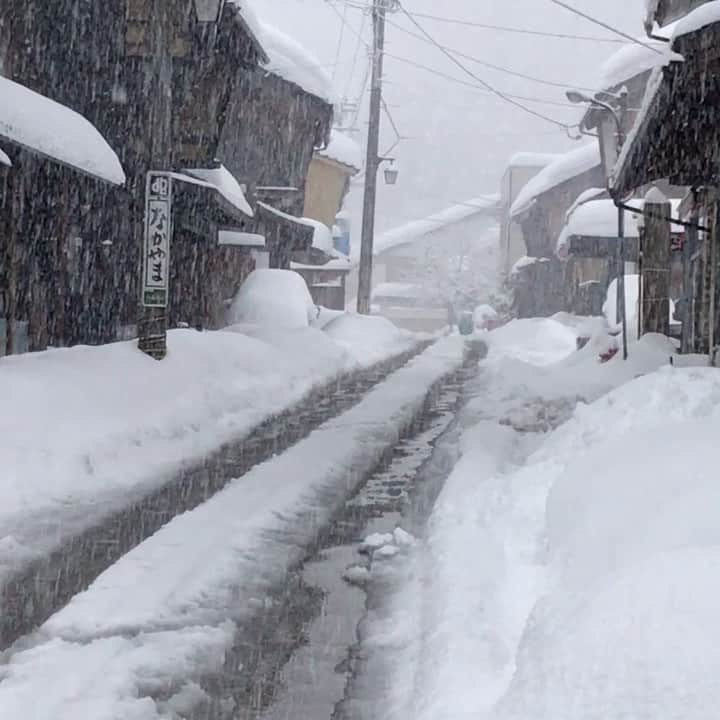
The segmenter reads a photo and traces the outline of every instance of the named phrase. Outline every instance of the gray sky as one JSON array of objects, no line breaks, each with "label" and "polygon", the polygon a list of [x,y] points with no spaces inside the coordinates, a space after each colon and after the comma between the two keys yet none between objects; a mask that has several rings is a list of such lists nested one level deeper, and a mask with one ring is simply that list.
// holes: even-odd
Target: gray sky
[{"label": "gray sky", "polygon": [[[401,134],[408,137],[392,152],[400,161],[401,176],[397,187],[380,186],[377,222],[381,231],[481,194],[498,192],[500,178],[508,158],[516,151],[563,151],[574,146],[561,129],[529,115],[482,90],[456,84],[390,57],[386,59],[384,94]],[[608,43],[545,38],[507,33],[417,18],[440,43],[478,59],[566,86],[594,87],[603,61],[622,46]],[[334,67],[342,23],[326,0],[261,0],[256,6],[261,17],[303,42],[334,75],[338,95],[358,96],[367,63],[367,51],[361,47],[357,64],[352,64],[358,39],[345,29],[338,63]],[[545,0],[404,0],[407,11],[484,23],[614,39],[620,38]],[[405,58],[467,82],[475,83],[430,43],[411,37],[392,25],[388,26],[387,53]],[[642,36],[642,0],[568,0],[571,4],[633,35]],[[564,103],[564,89],[516,78],[463,59],[469,69],[504,92]],[[340,14],[346,13],[347,23],[370,41],[370,19],[362,11],[337,0],[333,4]],[[530,102],[526,105],[564,122],[576,123],[582,111],[577,108]],[[362,190],[358,187],[351,193],[350,204],[357,234]],[[396,137],[384,116],[381,149],[386,149]],[[400,12],[389,17],[390,21],[418,33]],[[364,107],[358,129],[365,133],[368,115]],[[354,6],[369,0],[349,0]]]}]

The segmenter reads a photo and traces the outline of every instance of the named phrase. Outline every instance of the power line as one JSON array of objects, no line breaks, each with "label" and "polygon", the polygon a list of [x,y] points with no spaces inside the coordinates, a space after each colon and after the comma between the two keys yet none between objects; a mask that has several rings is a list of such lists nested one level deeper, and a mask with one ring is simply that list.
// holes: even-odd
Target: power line
[{"label": "power line", "polygon": [[577,15],[626,39],[633,43],[646,48],[658,54],[664,54],[661,50],[641,41],[634,37],[596,18],[577,9],[561,0],[549,0],[554,4],[567,10]]},{"label": "power line", "polygon": [[337,74],[337,68],[340,58],[344,36],[345,28],[347,24],[347,4],[343,9],[341,20],[339,35],[335,58],[335,65],[333,70],[332,79],[333,85]]},{"label": "power line", "polygon": [[[355,33],[357,37],[357,43],[353,54],[352,69],[350,74],[348,77],[344,92],[344,96],[347,96],[355,76],[360,49],[364,44],[367,48],[367,44],[364,41],[362,34],[364,32],[367,16],[363,14],[359,32]],[[364,86],[362,91],[364,94]]]},{"label": "power line", "polygon": [[[490,24],[467,20],[447,17],[413,11],[410,14],[417,18],[429,19],[440,22],[462,26],[473,27],[482,29],[556,39],[562,39],[584,41],[599,43],[624,44],[622,40],[611,38],[603,38],[594,36],[590,36],[534,30],[523,28]],[[357,8],[363,8],[363,6],[346,0],[346,5]]]},{"label": "power line", "polygon": [[520,109],[528,114],[553,124],[567,131],[571,126],[530,108],[518,101],[502,92],[467,68],[464,64],[440,45],[405,9],[403,5],[399,3],[400,9],[408,18],[441,52],[464,72],[478,82],[489,91],[506,102]]},{"label": "power line", "polygon": [[[585,91],[595,92],[594,88],[579,87],[571,83],[565,83],[547,80],[519,72],[479,59],[447,46],[442,46],[443,49],[457,56],[480,65],[496,71],[543,85],[565,89],[572,86]],[[387,23],[407,34],[423,41],[438,44],[422,35],[415,33],[388,19]]]},{"label": "power line", "polygon": [[[395,54],[386,52],[385,55],[390,58],[425,71],[429,73],[463,86],[468,87],[480,92],[492,94],[486,87],[475,82],[466,81],[412,60]],[[532,102],[560,107],[577,107],[576,105],[566,102],[534,97],[508,93],[502,93],[508,98],[521,101]]]}]

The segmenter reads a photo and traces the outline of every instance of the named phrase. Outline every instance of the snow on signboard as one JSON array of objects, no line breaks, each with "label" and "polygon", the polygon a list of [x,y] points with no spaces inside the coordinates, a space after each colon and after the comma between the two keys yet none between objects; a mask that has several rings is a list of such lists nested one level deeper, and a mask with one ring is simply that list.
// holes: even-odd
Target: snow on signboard
[{"label": "snow on signboard", "polygon": [[96,128],[83,116],[69,108],[0,75],[0,137],[84,173],[116,185],[124,185],[126,177],[117,155]]},{"label": "snow on signboard", "polygon": [[335,161],[359,171],[362,167],[362,151],[359,144],[342,132],[337,129],[332,129],[330,142],[326,148],[317,151],[317,154]]},{"label": "snow on signboard", "polygon": [[246,198],[242,187],[237,180],[223,164],[217,168],[199,169],[190,169],[183,171],[188,175],[204,182],[217,189],[220,194],[234,207],[250,217],[254,216],[253,210]]},{"label": "snow on signboard", "polygon": [[595,142],[580,147],[560,156],[542,170],[522,188],[511,208],[511,217],[516,217],[528,211],[539,196],[552,189],[600,165],[600,156],[599,145]]}]

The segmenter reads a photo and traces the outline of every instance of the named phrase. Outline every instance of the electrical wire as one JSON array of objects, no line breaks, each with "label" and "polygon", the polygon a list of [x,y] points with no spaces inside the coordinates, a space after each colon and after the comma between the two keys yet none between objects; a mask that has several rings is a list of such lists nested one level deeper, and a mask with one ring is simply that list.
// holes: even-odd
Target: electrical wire
[{"label": "electrical wire", "polygon": [[402,3],[398,2],[398,6],[410,21],[421,32],[449,59],[465,73],[479,83],[493,94],[507,103],[516,107],[526,113],[539,119],[557,126],[561,128],[567,132],[571,126],[556,119],[528,107],[521,102],[512,98],[499,90],[469,69],[459,60],[445,49],[420,25],[418,21],[409,14]]},{"label": "electrical wire", "polygon": [[625,39],[633,43],[641,46],[658,54],[664,54],[661,50],[646,43],[582,11],[560,0],[549,0],[550,2],[571,12],[599,26],[604,28]]},{"label": "electrical wire", "polygon": [[[483,85],[477,83],[466,81],[430,67],[404,57],[391,53],[385,52],[385,56],[408,65],[412,66],[434,75],[463,86],[468,87],[485,94],[494,94]],[[508,93],[502,93],[505,97],[524,102],[531,102],[559,107],[578,107],[570,103],[540,98]]]},{"label": "electrical wire", "polygon": [[[591,36],[535,30],[524,28],[484,23],[468,20],[454,18],[413,11],[409,13],[417,18],[422,18],[444,23],[510,33],[555,39],[561,39],[614,44],[625,44],[623,40],[612,38],[606,38]],[[346,0],[345,5],[366,10],[366,6]]]},{"label": "electrical wire", "polygon": [[[573,83],[568,83],[546,80],[519,72],[479,59],[447,46],[442,46],[444,50],[451,53],[456,56],[493,70],[543,85],[565,89],[571,86],[580,90],[595,92],[593,88],[575,86]],[[390,25],[412,37],[416,38],[425,42],[435,43],[424,36],[414,32],[387,18],[386,22]]]},{"label": "electrical wire", "polygon": [[339,63],[344,37],[345,30],[347,23],[347,14],[348,6],[345,5],[342,12],[338,41],[335,58],[335,65],[333,69],[332,80],[334,85],[337,74],[337,67]]}]

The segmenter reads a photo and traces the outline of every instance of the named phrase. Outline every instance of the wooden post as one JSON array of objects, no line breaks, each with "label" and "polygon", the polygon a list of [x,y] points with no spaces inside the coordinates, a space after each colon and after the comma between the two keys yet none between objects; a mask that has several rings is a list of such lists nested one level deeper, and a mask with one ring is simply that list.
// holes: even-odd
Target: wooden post
[{"label": "wooden post", "polygon": [[642,293],[641,312],[643,333],[657,333],[669,336],[670,326],[669,318],[670,298],[670,229],[671,205],[659,189],[653,187],[646,196],[644,209],[645,231],[643,242]]},{"label": "wooden post", "polygon": [[683,297],[682,320],[682,339],[681,352],[689,353],[694,351],[696,330],[695,325],[694,300],[694,275],[693,270],[695,265],[699,242],[697,225],[698,221],[697,211],[693,209],[690,219],[691,225],[685,229],[685,240],[682,253],[683,269]]},{"label": "wooden post", "polygon": [[[152,0],[152,21],[148,27],[152,35],[150,56],[145,58],[147,77],[151,79],[147,99],[147,142],[149,149],[149,171],[169,170],[172,165],[172,69],[173,61],[171,51],[171,7],[163,0]],[[167,306],[147,306],[141,298],[140,317],[138,325],[138,348],[158,361],[166,356],[167,349]],[[148,198],[145,181],[136,183],[136,190],[143,198],[136,203],[136,207],[145,209]],[[137,237],[143,239],[144,227],[144,218],[139,218],[136,227],[142,228]],[[140,285],[142,292],[143,284],[142,277]]]}]

